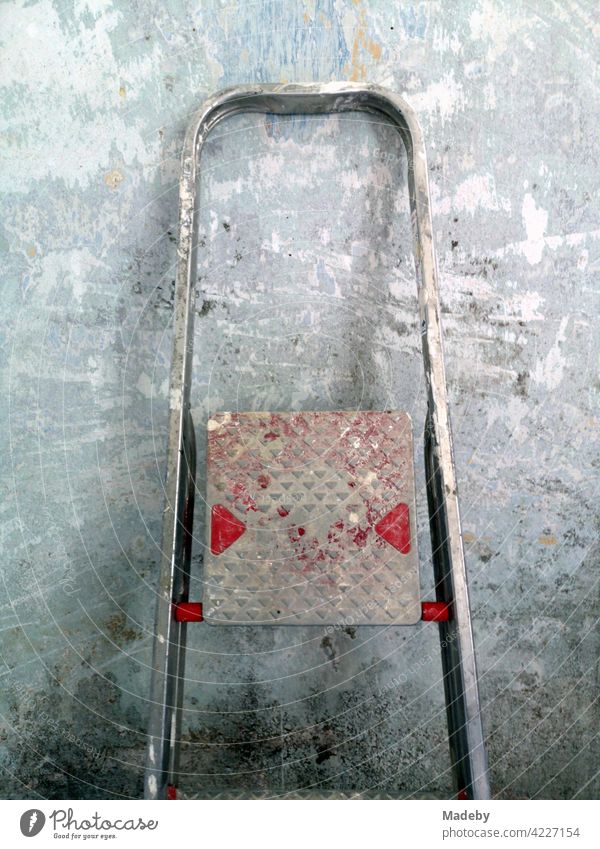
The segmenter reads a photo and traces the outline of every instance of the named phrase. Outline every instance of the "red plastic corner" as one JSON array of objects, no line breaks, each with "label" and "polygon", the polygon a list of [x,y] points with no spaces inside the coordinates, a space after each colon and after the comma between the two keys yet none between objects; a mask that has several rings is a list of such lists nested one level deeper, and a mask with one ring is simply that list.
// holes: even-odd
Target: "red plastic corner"
[{"label": "red plastic corner", "polygon": [[246,526],[238,519],[223,505],[217,504],[212,507],[211,514],[211,553],[219,555],[239,539],[246,530]]},{"label": "red plastic corner", "polygon": [[202,603],[194,602],[183,602],[174,605],[174,616],[176,621],[181,622],[202,622],[203,618]]},{"label": "red plastic corner", "polygon": [[450,605],[444,602],[431,601],[422,602],[422,614],[421,619],[424,621],[432,621],[437,622],[448,621],[452,618]]},{"label": "red plastic corner", "polygon": [[375,526],[376,533],[387,542],[403,554],[408,554],[411,549],[410,514],[408,504],[400,503],[382,518]]},{"label": "red plastic corner", "polygon": [[176,791],[176,787],[173,785],[169,784],[168,786],[167,784],[167,791],[166,798],[169,800],[176,800],[177,798]]},{"label": "red plastic corner", "polygon": [[464,788],[459,790],[457,795],[457,799],[461,801],[468,800],[468,795],[466,789],[465,790]]}]

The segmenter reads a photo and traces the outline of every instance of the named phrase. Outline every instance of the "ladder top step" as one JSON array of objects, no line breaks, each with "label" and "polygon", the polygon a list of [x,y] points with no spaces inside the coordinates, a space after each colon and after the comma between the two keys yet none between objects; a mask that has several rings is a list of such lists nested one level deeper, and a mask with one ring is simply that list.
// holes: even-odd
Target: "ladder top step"
[{"label": "ladder top step", "polygon": [[207,428],[207,534],[204,582],[203,619],[214,624],[414,625],[421,617],[418,568],[412,426],[409,414],[398,411],[360,411],[356,412],[248,413],[221,412],[210,417]]}]

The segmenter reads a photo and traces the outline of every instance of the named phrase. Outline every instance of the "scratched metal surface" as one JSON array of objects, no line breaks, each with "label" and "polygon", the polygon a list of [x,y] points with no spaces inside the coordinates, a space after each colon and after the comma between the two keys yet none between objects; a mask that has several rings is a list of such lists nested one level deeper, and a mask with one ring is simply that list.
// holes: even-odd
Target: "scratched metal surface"
[{"label": "scratched metal surface", "polygon": [[[599,292],[597,33],[593,3],[483,1],[395,3],[332,0],[246,4],[98,0],[68,4],[48,1],[2,5],[2,212],[0,230],[3,275],[2,470],[0,649],[1,796],[138,796],[141,786],[148,673],[160,534],[179,150],[191,112],[208,92],[237,82],[365,79],[404,93],[419,113],[428,148],[454,433],[492,783],[500,797],[598,797],[598,516]],[[417,462],[423,410],[408,220],[401,194],[388,189],[403,172],[399,144],[384,127],[356,118],[277,120],[252,116],[218,129],[206,149],[193,409],[200,435],[210,413],[219,409],[405,409],[413,414]],[[433,628],[349,628],[313,629],[291,641],[285,629],[249,627],[219,643],[215,627],[192,634],[183,756],[186,792],[286,792],[314,789],[442,795],[450,793],[438,651]],[[423,595],[431,592],[421,463],[416,462],[417,509]],[[193,573],[202,581],[198,548]],[[271,340],[287,333],[287,348]]]}]

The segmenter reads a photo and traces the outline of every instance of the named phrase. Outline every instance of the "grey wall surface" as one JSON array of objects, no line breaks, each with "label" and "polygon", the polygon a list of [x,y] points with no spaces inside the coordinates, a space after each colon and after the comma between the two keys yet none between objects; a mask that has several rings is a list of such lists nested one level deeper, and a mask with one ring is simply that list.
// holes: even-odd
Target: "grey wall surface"
[{"label": "grey wall surface", "polygon": [[[592,0],[469,0],[433,2],[153,0],[33,1],[0,6],[2,353],[0,663],[1,797],[119,797],[140,795],[165,466],[166,419],[177,230],[177,180],[183,133],[193,111],[211,91],[241,82],[366,80],[405,94],[420,115],[428,150],[457,465],[492,782],[498,798],[598,797],[598,601],[600,334],[598,24]],[[354,115],[319,119],[242,116],[216,129],[204,153],[193,403],[199,447],[210,411],[406,408],[414,416],[423,598],[432,590],[422,463],[423,392],[403,154],[391,128]],[[357,790],[448,797],[451,790],[436,626],[379,629],[347,627],[325,634],[320,628],[202,628],[190,631],[181,790],[187,795],[248,788],[278,795],[301,788]],[[197,512],[193,596],[202,593],[203,503]],[[201,450],[198,487],[204,487]]]}]

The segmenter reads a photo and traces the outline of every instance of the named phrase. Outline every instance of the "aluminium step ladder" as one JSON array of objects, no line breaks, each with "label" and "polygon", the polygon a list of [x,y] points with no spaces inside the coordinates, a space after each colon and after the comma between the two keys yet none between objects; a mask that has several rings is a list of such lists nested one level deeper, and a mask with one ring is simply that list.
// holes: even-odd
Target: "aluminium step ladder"
[{"label": "aluminium step ladder", "polygon": [[[415,112],[401,97],[377,86],[345,83],[237,86],[211,96],[193,119],[185,139],[180,186],[180,222],[175,299],[174,343],[171,369],[166,494],[151,687],[151,709],[144,796],[151,799],[175,798],[183,700],[187,623],[204,621],[227,627],[248,624],[334,624],[352,617],[353,624],[408,625],[422,619],[439,623],[450,751],[457,796],[462,799],[490,798],[446,389],[425,146]],[[189,592],[196,463],[195,437],[190,408],[198,192],[200,151],[214,125],[238,113],[319,114],[362,110],[386,119],[396,127],[406,147],[423,356],[427,391],[425,461],[432,554],[437,599],[433,603],[420,601],[411,418],[403,412],[222,413],[212,416],[207,425],[207,500],[209,541],[206,548],[203,603],[190,601]],[[367,538],[369,558],[363,557]]]}]

